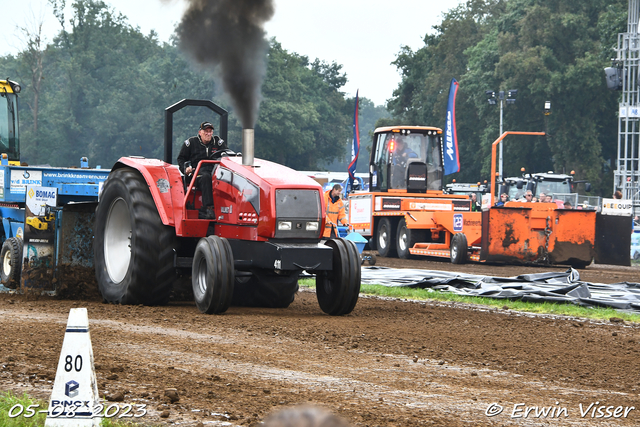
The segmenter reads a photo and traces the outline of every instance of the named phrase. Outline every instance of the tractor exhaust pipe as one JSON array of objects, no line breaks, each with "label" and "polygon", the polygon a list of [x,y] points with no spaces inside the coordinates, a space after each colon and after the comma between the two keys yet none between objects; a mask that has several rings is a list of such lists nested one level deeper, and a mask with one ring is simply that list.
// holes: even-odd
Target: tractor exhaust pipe
[{"label": "tractor exhaust pipe", "polygon": [[243,128],[243,147],[242,164],[245,166],[253,166],[254,162],[254,134],[255,130],[251,129]]}]

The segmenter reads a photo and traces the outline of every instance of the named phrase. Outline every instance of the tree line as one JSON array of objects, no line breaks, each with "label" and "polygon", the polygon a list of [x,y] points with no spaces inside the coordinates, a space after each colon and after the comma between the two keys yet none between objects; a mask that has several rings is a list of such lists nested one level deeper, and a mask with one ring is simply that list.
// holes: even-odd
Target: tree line
[{"label": "tree line", "polygon": [[[618,33],[626,31],[628,0],[470,0],[445,14],[434,33],[425,37],[425,45],[416,51],[404,47],[395,62],[404,77],[388,105],[394,121],[444,126],[450,80],[455,77],[459,84],[456,106],[456,118],[461,171],[447,177],[462,182],[490,180],[491,143],[499,137],[499,105],[489,105],[485,91],[518,90],[515,104],[504,105],[504,131],[545,131],[546,137],[509,136],[503,143],[505,176],[519,176],[522,167],[531,172],[576,172],[576,178],[590,180],[596,193],[610,197],[617,153],[617,115],[619,92],[607,91],[603,68],[611,65]],[[544,103],[551,101],[551,115],[544,115]]]},{"label": "tree line", "polygon": [[[161,159],[163,155],[164,109],[185,98],[209,99],[229,111],[229,147],[241,152],[241,126],[219,84],[213,71],[197,67],[180,52],[175,38],[169,43],[161,43],[154,32],[146,35],[130,25],[125,16],[116,13],[101,0],[75,0],[72,5],[72,16],[64,16],[64,0],[50,0],[61,29],[51,43],[45,44],[38,29],[21,28],[25,48],[17,54],[0,57],[0,71],[23,86],[20,102],[22,160],[29,164],[48,164],[54,166],[78,166],[81,157],[88,156],[92,166],[109,168],[122,156],[134,155]],[[255,130],[255,155],[300,170],[317,170],[333,162],[346,160],[352,137],[353,99],[340,92],[347,80],[341,65],[308,58],[286,50],[273,38],[269,44],[267,75],[262,88],[262,100]],[[174,159],[183,140],[196,133],[200,123],[206,119],[218,124],[218,117],[207,110],[189,107],[174,114]],[[383,107],[375,107],[364,98],[365,114],[376,116],[364,119],[372,126],[377,118],[386,114]],[[371,129],[361,129],[363,141]],[[366,171],[366,159],[360,166]]]}]

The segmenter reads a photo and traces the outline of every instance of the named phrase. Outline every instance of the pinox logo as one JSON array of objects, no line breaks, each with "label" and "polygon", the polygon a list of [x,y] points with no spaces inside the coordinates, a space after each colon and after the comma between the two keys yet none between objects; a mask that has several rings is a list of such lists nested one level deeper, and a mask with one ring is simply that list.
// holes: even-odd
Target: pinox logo
[{"label": "pinox logo", "polygon": [[79,386],[78,382],[71,380],[72,381],[68,381],[65,385],[65,395],[71,398],[72,398],[78,395],[79,391],[78,392]]}]

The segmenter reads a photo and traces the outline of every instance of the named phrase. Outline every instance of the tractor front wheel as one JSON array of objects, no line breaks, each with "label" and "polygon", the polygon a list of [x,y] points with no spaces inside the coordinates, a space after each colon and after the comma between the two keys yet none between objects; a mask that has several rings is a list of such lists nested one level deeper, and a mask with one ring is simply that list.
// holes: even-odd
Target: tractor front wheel
[{"label": "tractor front wheel", "polygon": [[101,294],[106,302],[124,304],[162,305],[167,303],[176,277],[174,265],[174,251],[175,233],[174,229],[163,225],[147,184],[138,171],[128,168],[121,168],[111,172],[103,187],[96,213],[94,231],[94,250],[96,277]]},{"label": "tractor front wheel", "polygon": [[2,267],[0,271],[1,281],[4,286],[11,289],[18,289],[20,282],[23,243],[21,239],[14,237],[12,237],[5,240],[0,253],[0,258],[2,261]]},{"label": "tractor front wheel", "polygon": [[227,239],[212,235],[205,238],[201,238],[197,245],[193,260],[192,275],[192,285],[195,302],[200,312],[208,314],[217,314],[224,313],[230,306],[233,294],[234,282],[235,277],[233,256],[230,244]]},{"label": "tractor front wheel", "polygon": [[350,313],[354,308],[357,302],[359,294],[361,282],[361,266],[359,254],[355,243],[341,238],[329,239],[325,244],[333,249],[333,269],[330,271],[319,271],[316,275],[316,291],[319,304],[322,310],[329,315],[344,315]]}]

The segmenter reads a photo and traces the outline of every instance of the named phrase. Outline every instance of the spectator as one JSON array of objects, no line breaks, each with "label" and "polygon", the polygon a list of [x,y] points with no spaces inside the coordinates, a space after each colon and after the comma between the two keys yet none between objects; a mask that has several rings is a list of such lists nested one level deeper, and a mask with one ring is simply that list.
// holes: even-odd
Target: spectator
[{"label": "spectator", "polygon": [[496,205],[494,206],[501,207],[505,205],[505,204],[508,200],[508,196],[506,193],[502,193],[500,196],[500,200],[494,204]]},{"label": "spectator", "polygon": [[525,193],[523,202],[532,202],[533,200],[533,194],[531,190],[527,190]]},{"label": "spectator", "polygon": [[479,204],[477,200],[477,196],[475,192],[471,192],[470,194],[469,192],[469,198],[471,202],[471,211],[473,212],[477,212],[481,210],[481,206]]},{"label": "spectator", "polygon": [[570,201],[565,201],[564,204],[564,208],[567,209],[572,209],[573,207]]},{"label": "spectator", "polygon": [[543,192],[541,192],[538,197],[539,202],[545,202],[546,198],[546,194]]},{"label": "spectator", "polygon": [[616,190],[613,195],[613,198],[616,199],[621,199],[623,198],[622,195],[621,191],[617,190]]},{"label": "spectator", "polygon": [[344,203],[341,198],[341,194],[343,189],[340,184],[335,184],[331,189],[326,191],[324,195],[326,210],[326,219],[323,237],[330,238],[338,237],[338,231],[336,227],[340,225],[341,223],[346,225],[347,221]]}]

